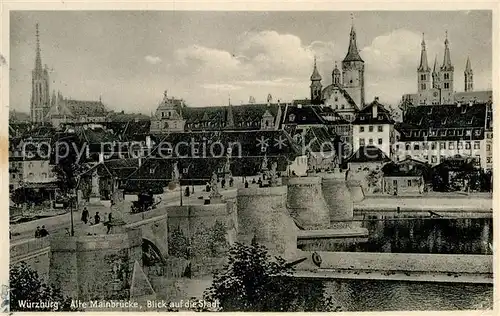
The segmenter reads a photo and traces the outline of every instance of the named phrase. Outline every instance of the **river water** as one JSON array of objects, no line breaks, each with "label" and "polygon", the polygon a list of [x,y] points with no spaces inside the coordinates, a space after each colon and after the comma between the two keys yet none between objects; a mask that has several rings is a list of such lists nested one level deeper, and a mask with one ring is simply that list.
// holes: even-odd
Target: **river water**
[{"label": "river water", "polygon": [[408,218],[384,220],[372,218],[361,222],[354,222],[361,226],[367,228],[369,232],[368,240],[364,242],[337,244],[331,244],[324,251],[382,252],[403,253],[428,253],[451,254],[492,254],[490,246],[493,239],[492,218],[462,219],[452,219]]},{"label": "river water", "polygon": [[332,296],[337,304],[344,311],[416,311],[445,310],[478,310],[491,309],[493,302],[493,285],[452,283],[409,282],[401,281],[368,280],[340,280],[336,281],[329,281],[325,284],[327,289],[327,294]]},{"label": "river water", "polygon": [[[326,251],[379,252],[406,253],[474,254],[492,255],[490,246],[493,238],[492,219],[450,219],[410,218],[382,220],[374,217],[362,222],[358,222],[358,226],[366,227],[369,232],[369,239],[360,243],[334,244],[328,245]],[[477,315],[481,315],[479,310],[492,309],[493,299],[493,285],[481,284],[417,282],[374,280],[336,280],[325,283],[327,291],[344,311],[369,311],[456,310],[478,310]]]}]

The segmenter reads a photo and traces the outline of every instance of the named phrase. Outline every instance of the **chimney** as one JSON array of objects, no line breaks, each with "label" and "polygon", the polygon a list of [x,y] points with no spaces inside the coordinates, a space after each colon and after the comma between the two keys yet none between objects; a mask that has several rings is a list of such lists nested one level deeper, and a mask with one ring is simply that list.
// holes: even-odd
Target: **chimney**
[{"label": "chimney", "polygon": [[103,163],[104,161],[104,154],[101,150],[101,152],[99,152],[99,163]]},{"label": "chimney", "polygon": [[142,156],[139,156],[138,159],[138,167],[141,167],[142,165]]},{"label": "chimney", "polygon": [[150,135],[147,135],[146,138],[146,147],[149,149],[151,149],[151,139]]}]

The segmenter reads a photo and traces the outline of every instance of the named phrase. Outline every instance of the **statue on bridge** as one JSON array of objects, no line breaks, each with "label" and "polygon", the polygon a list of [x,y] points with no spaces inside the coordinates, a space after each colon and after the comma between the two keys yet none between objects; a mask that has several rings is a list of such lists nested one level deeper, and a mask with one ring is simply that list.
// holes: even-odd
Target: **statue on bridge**
[{"label": "statue on bridge", "polygon": [[213,201],[220,201],[222,197],[222,196],[219,192],[217,179],[218,179],[217,175],[214,171],[212,174],[210,186],[211,186],[211,190],[210,199]]},{"label": "statue on bridge", "polygon": [[113,189],[111,199],[111,211],[109,219],[104,219],[104,221],[109,220],[105,223],[108,225],[108,232],[110,231],[111,227],[122,226],[126,224],[123,218],[125,211],[124,190],[119,188],[118,181],[116,177],[113,182]]},{"label": "statue on bridge", "polygon": [[277,162],[273,162],[271,168],[271,169],[269,172],[269,183],[271,187],[274,187],[278,185],[277,165]]}]

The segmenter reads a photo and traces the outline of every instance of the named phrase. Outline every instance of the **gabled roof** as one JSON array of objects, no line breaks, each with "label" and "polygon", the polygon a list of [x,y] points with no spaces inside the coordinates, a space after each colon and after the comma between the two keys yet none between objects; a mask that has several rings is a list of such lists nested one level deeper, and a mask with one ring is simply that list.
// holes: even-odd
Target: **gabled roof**
[{"label": "gabled roof", "polygon": [[331,91],[332,90],[338,90],[341,94],[346,100],[348,104],[352,106],[355,109],[359,110],[359,108],[363,106],[361,105],[357,105],[346,90],[340,86],[333,84],[329,85],[323,89],[322,93],[322,97],[323,101],[326,100],[325,94]]},{"label": "gabled roof", "polygon": [[[353,124],[360,124],[358,125],[367,124],[394,124],[395,122],[391,117],[390,112],[380,103],[376,99],[374,101],[367,105],[357,113],[356,118],[353,122]],[[373,107],[377,105],[377,117],[373,117]]]},{"label": "gabled roof", "polygon": [[347,160],[348,163],[354,163],[375,162],[387,162],[391,161],[384,152],[377,147],[369,145],[370,146],[362,146],[352,155]]},{"label": "gabled roof", "polygon": [[300,107],[294,106],[289,106],[283,122],[286,124],[309,125],[314,125],[325,124],[325,120],[319,115],[317,111],[316,112],[317,107],[311,106],[304,106]]},{"label": "gabled roof", "polygon": [[74,117],[87,116],[91,117],[92,116],[105,116],[108,112],[104,105],[101,101],[84,101],[80,100],[64,99],[59,102],[59,106],[60,112],[65,106],[69,110]]},{"label": "gabled roof", "polygon": [[479,127],[484,127],[487,109],[486,104],[464,104],[458,105],[454,104],[450,105],[423,105],[409,108],[405,115],[404,121],[407,125],[409,127],[425,129],[430,128],[456,128]]},{"label": "gabled roof", "polygon": [[384,176],[427,176],[429,171],[430,171],[431,167],[430,165],[424,162],[409,158],[399,162],[392,162],[387,164],[383,166],[382,171],[384,172]]}]

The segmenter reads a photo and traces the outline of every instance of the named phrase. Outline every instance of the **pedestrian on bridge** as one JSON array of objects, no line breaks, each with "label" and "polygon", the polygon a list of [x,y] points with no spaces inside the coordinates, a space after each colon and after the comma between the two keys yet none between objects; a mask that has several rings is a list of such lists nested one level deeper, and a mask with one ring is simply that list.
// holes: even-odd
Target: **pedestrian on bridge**
[{"label": "pedestrian on bridge", "polygon": [[100,223],[100,217],[99,212],[96,212],[95,216],[94,217],[94,224],[96,225]]},{"label": "pedestrian on bridge", "polygon": [[45,225],[44,227],[43,225],[39,233],[40,238],[41,238],[45,237],[49,235],[48,231],[45,229]]},{"label": "pedestrian on bridge", "polygon": [[40,234],[40,227],[39,225],[36,229],[35,234],[35,238],[40,238],[41,237]]},{"label": "pedestrian on bridge", "polygon": [[86,207],[85,207],[82,212],[81,219],[85,224],[87,224],[89,216],[89,213]]}]

